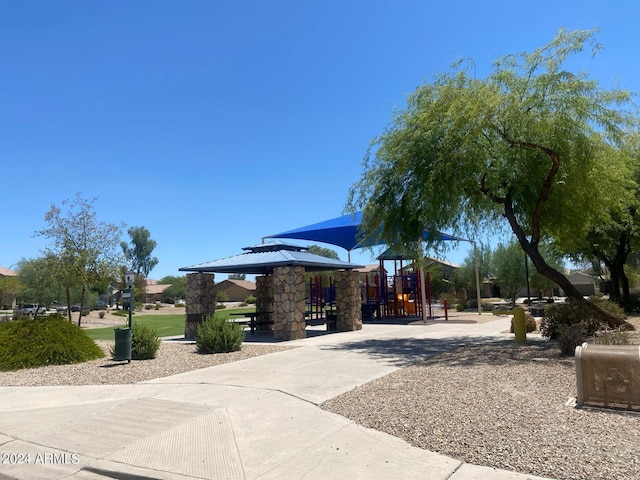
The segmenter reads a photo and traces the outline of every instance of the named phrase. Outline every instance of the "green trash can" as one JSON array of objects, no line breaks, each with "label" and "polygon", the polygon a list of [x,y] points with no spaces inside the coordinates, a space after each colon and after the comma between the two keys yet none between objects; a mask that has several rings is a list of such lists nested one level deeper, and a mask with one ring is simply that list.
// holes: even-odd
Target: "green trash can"
[{"label": "green trash can", "polygon": [[130,363],[131,359],[131,346],[132,342],[131,337],[131,328],[114,328],[115,336],[115,346],[114,350],[113,359],[117,361],[121,361],[126,360]]}]

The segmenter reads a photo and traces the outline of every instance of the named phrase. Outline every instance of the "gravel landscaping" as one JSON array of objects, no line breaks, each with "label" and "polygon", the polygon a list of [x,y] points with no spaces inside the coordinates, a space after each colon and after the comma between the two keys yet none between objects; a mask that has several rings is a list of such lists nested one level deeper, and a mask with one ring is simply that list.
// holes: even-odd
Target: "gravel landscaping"
[{"label": "gravel landscaping", "polygon": [[323,408],[351,419],[358,424],[402,438],[412,445],[447,455],[466,462],[563,480],[636,480],[640,478],[640,414],[575,408],[571,405],[577,396],[575,365],[573,357],[560,357],[556,346],[547,342],[531,342],[522,347],[509,342],[494,345],[466,346],[428,359],[352,390],[323,404]]},{"label": "gravel landscaping", "polygon": [[131,384],[240,360],[284,350],[291,347],[261,344],[243,344],[242,349],[236,352],[216,354],[198,354],[194,343],[176,343],[169,341],[162,342],[155,359],[147,360],[134,360],[130,363],[110,361],[109,346],[113,346],[113,341],[98,341],[97,343],[105,352],[107,357],[79,364],[65,365],[56,365],[10,372],[0,372],[0,386],[30,386]]},{"label": "gravel landscaping", "polygon": [[[575,365],[572,357],[560,357],[556,345],[545,341],[531,341],[523,346],[509,341],[487,345],[469,345],[429,358],[417,358],[415,364],[356,388],[323,404],[322,408],[344,416],[363,426],[379,430],[404,439],[412,445],[447,455],[466,462],[564,480],[608,479],[633,480],[640,478],[640,414],[575,408],[570,404],[576,395]],[[244,344],[241,351],[225,354],[199,355],[194,344],[164,341],[155,360],[112,362],[109,357],[77,365],[51,366],[14,372],[0,372],[0,386],[82,385],[93,384],[128,384],[280,351],[289,347],[282,345]],[[96,342],[106,351],[113,342]],[[640,330],[640,322],[634,318],[633,322]]]}]

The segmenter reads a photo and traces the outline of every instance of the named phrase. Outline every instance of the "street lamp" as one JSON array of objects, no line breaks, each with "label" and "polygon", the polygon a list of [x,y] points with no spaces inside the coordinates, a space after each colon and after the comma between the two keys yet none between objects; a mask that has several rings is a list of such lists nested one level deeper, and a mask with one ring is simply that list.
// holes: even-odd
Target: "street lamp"
[{"label": "street lamp", "polygon": [[128,317],[128,326],[131,330],[132,326],[132,313],[134,302],[134,291],[133,287],[135,276],[134,272],[130,271],[125,274],[125,282],[127,286],[127,292],[129,300],[128,306],[129,310]]},{"label": "street lamp", "polygon": [[125,283],[127,287],[122,293],[123,307],[126,299],[129,311],[128,318],[128,328],[115,328],[115,337],[114,360],[119,361],[125,360],[129,363],[131,362],[132,338],[131,334],[132,324],[132,314],[134,298],[133,293],[133,286],[135,275],[133,272],[127,272],[125,276]]}]

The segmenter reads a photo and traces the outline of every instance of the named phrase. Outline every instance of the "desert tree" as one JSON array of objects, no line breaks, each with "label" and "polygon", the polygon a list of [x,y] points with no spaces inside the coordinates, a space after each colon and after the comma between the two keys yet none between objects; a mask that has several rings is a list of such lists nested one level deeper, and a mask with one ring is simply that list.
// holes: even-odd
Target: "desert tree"
[{"label": "desert tree", "polygon": [[[423,231],[452,231],[468,237],[507,225],[539,273],[561,287],[566,295],[581,303],[611,325],[617,326],[625,322],[587,302],[561,271],[553,268],[541,254],[540,244],[550,239],[561,240],[573,235],[584,236],[588,226],[607,218],[614,205],[626,202],[633,193],[633,182],[625,165],[615,153],[625,131],[637,125],[638,119],[629,92],[616,89],[604,89],[585,73],[573,73],[566,68],[567,61],[590,46],[595,54],[599,49],[595,31],[560,31],[554,40],[533,52],[509,55],[496,61],[486,78],[479,78],[461,63],[454,66],[452,72],[438,75],[433,82],[421,85],[409,96],[406,107],[396,112],[386,130],[374,140],[365,159],[363,176],[351,189],[347,207],[349,211],[363,210],[363,230],[365,234],[380,234],[390,244],[402,244],[420,238]],[[439,242],[436,235],[426,244]]]},{"label": "desert tree", "polygon": [[153,256],[152,253],[157,246],[157,242],[151,238],[149,230],[143,226],[138,227],[130,227],[127,232],[130,238],[130,243],[121,242],[121,247],[126,260],[130,268],[137,276],[148,277],[150,272],[159,262],[158,258]]},{"label": "desert tree", "polygon": [[[64,289],[67,299],[67,305],[70,306],[71,292],[74,287],[79,288],[80,310],[77,325],[81,325],[86,292],[91,286],[107,279],[115,278],[118,268],[123,263],[117,250],[121,235],[121,226],[98,220],[94,205],[96,199],[86,200],[79,193],[72,199],[63,200],[61,208],[53,204],[44,217],[46,227],[37,231],[35,235],[47,238],[51,242],[44,251],[44,258],[55,259],[51,264],[58,283]],[[71,312],[69,308],[68,315],[71,320]]]}]

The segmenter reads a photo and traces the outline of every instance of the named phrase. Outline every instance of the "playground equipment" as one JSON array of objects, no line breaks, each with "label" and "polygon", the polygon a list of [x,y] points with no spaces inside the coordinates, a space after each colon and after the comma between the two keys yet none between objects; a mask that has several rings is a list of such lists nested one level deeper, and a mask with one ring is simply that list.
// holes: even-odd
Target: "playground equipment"
[{"label": "playground equipment", "polygon": [[[444,317],[448,320],[446,308],[441,305],[435,305],[432,300],[430,276],[428,272],[424,276],[424,285],[422,285],[421,276],[416,272],[403,266],[403,258],[399,256],[385,257],[384,255],[379,258],[379,268],[377,273],[365,274],[363,281],[362,293],[363,303],[362,311],[364,320],[370,319],[374,314],[380,318],[416,316],[432,320],[436,320],[435,309],[441,309]],[[393,274],[388,274],[384,264],[384,260],[394,260]]]}]

